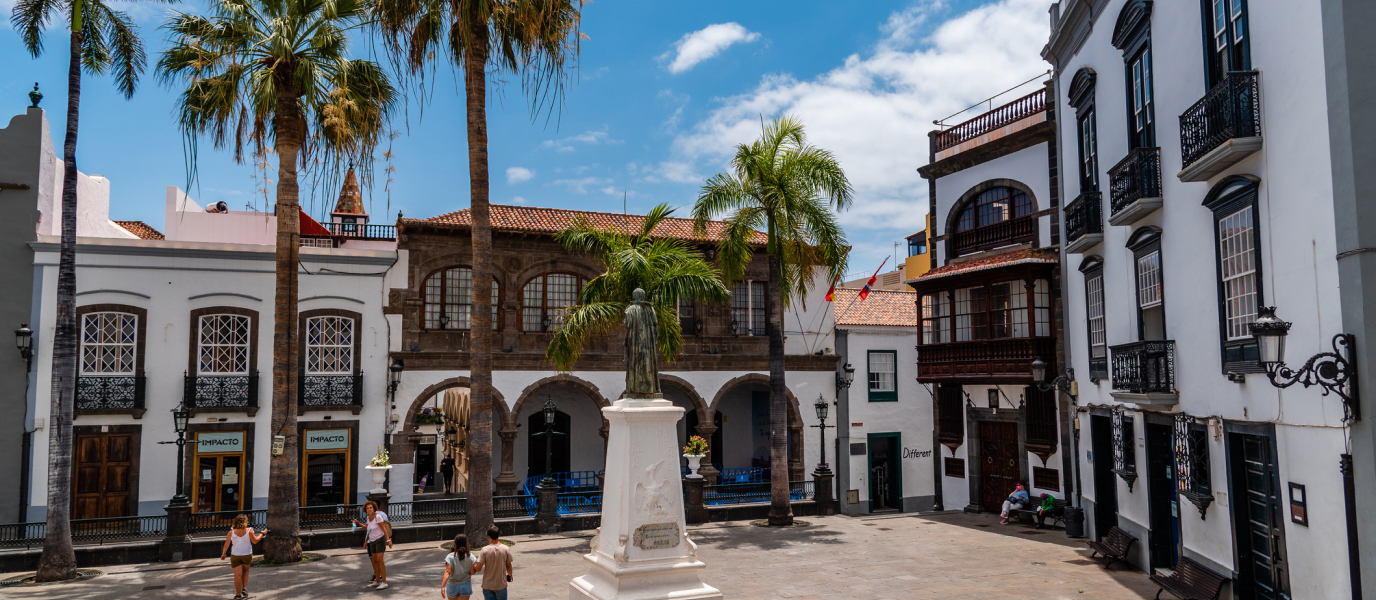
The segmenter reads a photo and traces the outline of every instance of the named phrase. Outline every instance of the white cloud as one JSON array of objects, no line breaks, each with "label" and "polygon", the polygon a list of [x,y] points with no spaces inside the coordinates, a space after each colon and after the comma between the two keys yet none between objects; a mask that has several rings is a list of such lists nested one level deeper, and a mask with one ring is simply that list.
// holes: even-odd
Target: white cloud
[{"label": "white cloud", "polygon": [[572,191],[578,194],[586,194],[589,187],[613,183],[613,179],[607,179],[596,177],[587,177],[578,179],[566,179],[556,180],[551,183],[566,186]]},{"label": "white cloud", "polygon": [[668,60],[670,55],[675,55],[667,68],[672,73],[680,73],[689,70],[699,63],[715,56],[732,45],[738,43],[747,43],[755,41],[761,37],[759,33],[749,31],[738,23],[731,22],[710,25],[703,29],[685,35],[674,44],[674,49],[661,56],[660,60]]},{"label": "white cloud", "polygon": [[666,161],[659,164],[658,175],[670,181],[680,183],[702,183],[705,179],[705,177],[696,173],[694,169],[694,165],[688,162],[672,161]]},{"label": "white cloud", "polygon": [[599,131],[590,130],[580,134],[556,140],[546,140],[541,144],[547,148],[554,148],[558,152],[571,152],[575,149],[574,144],[585,144],[589,145],[606,144],[622,144],[625,140],[611,140],[605,127]]},{"label": "white cloud", "polygon": [[[881,28],[885,37],[866,54],[850,55],[841,66],[806,81],[787,74],[766,75],[751,92],[717,100],[722,106],[674,140],[673,160],[662,163],[660,173],[668,179],[688,178],[698,167],[711,173],[724,170],[736,144],[748,142],[760,135],[760,119],[789,113],[806,125],[810,142],[836,153],[855,190],[855,204],[839,216],[852,241],[894,238],[921,229],[927,205],[927,185],[915,171],[928,160],[928,134],[934,122],[1048,69],[1038,54],[1048,35],[1044,0],[1002,0],[950,18],[922,36],[923,24],[944,8],[937,2],[894,13]],[[1032,91],[1030,86],[1000,98],[1005,102]]]},{"label": "white cloud", "polygon": [[506,173],[507,180],[509,184],[520,183],[532,179],[535,175],[533,170],[522,167],[514,166],[507,168]]}]

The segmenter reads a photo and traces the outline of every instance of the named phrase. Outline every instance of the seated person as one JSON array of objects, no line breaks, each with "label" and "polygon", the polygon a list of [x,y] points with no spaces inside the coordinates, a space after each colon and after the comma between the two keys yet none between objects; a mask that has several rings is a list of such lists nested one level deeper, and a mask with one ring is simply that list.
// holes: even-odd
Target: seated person
[{"label": "seated person", "polygon": [[1037,518],[1038,524],[1035,528],[1040,529],[1045,529],[1045,521],[1048,516],[1053,517],[1060,517],[1064,512],[1064,508],[1055,506],[1055,497],[1046,493],[1042,493],[1040,497],[1040,503],[1037,512]]},{"label": "seated person", "polygon": [[1008,524],[1009,511],[1021,509],[1030,502],[1029,494],[1020,482],[1003,503],[1001,514],[1002,519],[1001,524]]}]

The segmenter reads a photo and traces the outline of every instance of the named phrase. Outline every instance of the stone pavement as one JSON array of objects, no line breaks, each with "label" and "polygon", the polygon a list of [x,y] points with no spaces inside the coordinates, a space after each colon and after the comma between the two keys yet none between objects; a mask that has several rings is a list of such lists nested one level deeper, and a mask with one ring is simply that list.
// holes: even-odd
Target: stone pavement
[{"label": "stone pavement", "polygon": [[[1001,526],[992,515],[943,514],[808,518],[810,526],[784,530],[757,528],[742,522],[712,524],[689,528],[699,547],[699,557],[709,565],[702,579],[722,590],[726,598],[867,599],[1055,599],[1072,598],[1151,599],[1157,590],[1143,574],[1117,566],[1107,571],[1090,559],[1083,543],[1067,539],[1062,531],[1038,531],[1023,525]],[[438,597],[445,552],[434,543],[400,545],[387,554],[391,588],[380,592],[364,587],[371,572],[361,550],[326,551],[327,559],[306,564],[252,569],[249,588],[254,598],[324,600],[360,598],[420,599]],[[231,569],[218,560],[103,567],[105,575],[85,582],[37,587],[0,587],[0,598],[98,600],[124,598],[159,600],[230,599],[233,595]],[[510,600],[567,599],[569,580],[586,572],[581,554],[587,551],[591,531],[555,535],[514,537],[515,571]]]}]

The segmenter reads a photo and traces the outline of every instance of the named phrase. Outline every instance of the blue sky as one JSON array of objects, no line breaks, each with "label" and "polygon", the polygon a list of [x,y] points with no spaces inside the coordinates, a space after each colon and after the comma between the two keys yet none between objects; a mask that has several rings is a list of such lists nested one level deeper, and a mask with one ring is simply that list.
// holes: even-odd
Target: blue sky
[{"label": "blue sky", "polygon": [[[1038,53],[1047,37],[1047,0],[921,0],[914,2],[649,2],[598,0],[585,6],[580,60],[557,114],[533,116],[518,84],[493,85],[489,103],[491,198],[494,203],[615,211],[643,212],[662,201],[687,211],[705,178],[724,170],[734,145],[754,139],[761,121],[786,112],[802,118],[814,143],[836,152],[857,191],[855,207],[839,216],[853,245],[852,270],[869,272],[893,251],[892,243],[921,228],[928,188],[914,170],[926,162],[930,123],[1047,70]],[[164,186],[186,183],[182,143],[171,116],[175,95],[148,74],[132,101],[119,97],[108,77],[84,79],[78,168],[112,179],[111,218],[141,220],[162,229]],[[372,189],[365,192],[375,222],[390,222],[398,209],[410,217],[427,217],[468,207],[463,102],[451,73],[440,75],[422,114],[415,102],[396,117],[390,202],[382,190],[381,160]],[[31,60],[7,24],[0,26],[0,115],[21,113],[34,82],[39,82],[59,148],[65,102],[66,42],[61,31],[46,38],[47,55]],[[230,155],[206,147],[199,156],[200,179],[189,193],[201,203],[225,200],[234,210],[265,203],[251,165],[235,165]],[[152,62],[162,47],[164,5],[124,4],[140,25]],[[336,190],[319,190],[306,208],[316,216],[331,207]],[[356,57],[373,52],[365,43],[354,44]],[[203,6],[194,0],[180,7],[191,12]],[[5,16],[14,0],[0,0]]]}]

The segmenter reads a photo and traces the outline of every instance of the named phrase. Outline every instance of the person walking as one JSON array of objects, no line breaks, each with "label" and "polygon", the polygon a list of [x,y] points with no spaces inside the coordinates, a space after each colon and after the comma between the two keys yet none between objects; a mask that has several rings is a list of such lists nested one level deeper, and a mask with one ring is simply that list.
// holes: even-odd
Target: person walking
[{"label": "person walking", "polygon": [[353,519],[354,524],[366,527],[365,547],[373,569],[373,576],[368,583],[368,587],[374,587],[379,590],[388,588],[384,555],[385,551],[393,545],[391,537],[391,525],[386,514],[378,510],[378,505],[371,500],[364,503],[364,510],[367,516],[366,524]]},{"label": "person walking", "polygon": [[232,528],[227,534],[220,559],[225,561],[227,553],[232,570],[236,594],[233,598],[240,600],[248,598],[249,594],[247,588],[248,578],[253,556],[253,544],[258,544],[267,533],[266,528],[262,534],[257,534],[249,524],[249,517],[245,514],[239,514],[232,520]]},{"label": "person walking", "polygon": [[441,461],[440,469],[443,479],[442,483],[443,487],[443,491],[447,494],[452,493],[454,488],[453,481],[455,462],[453,458],[448,456]]},{"label": "person walking", "polygon": [[487,531],[488,544],[480,550],[477,563],[474,567],[474,572],[481,569],[483,573],[481,583],[484,600],[507,600],[507,585],[513,581],[513,571],[512,556],[510,550],[499,541],[499,528],[493,524]]},{"label": "person walking", "polygon": [[472,593],[471,580],[476,560],[469,550],[466,535],[461,534],[456,536],[453,542],[453,551],[445,557],[446,569],[442,580],[441,591],[442,597],[446,600],[467,600]]}]

